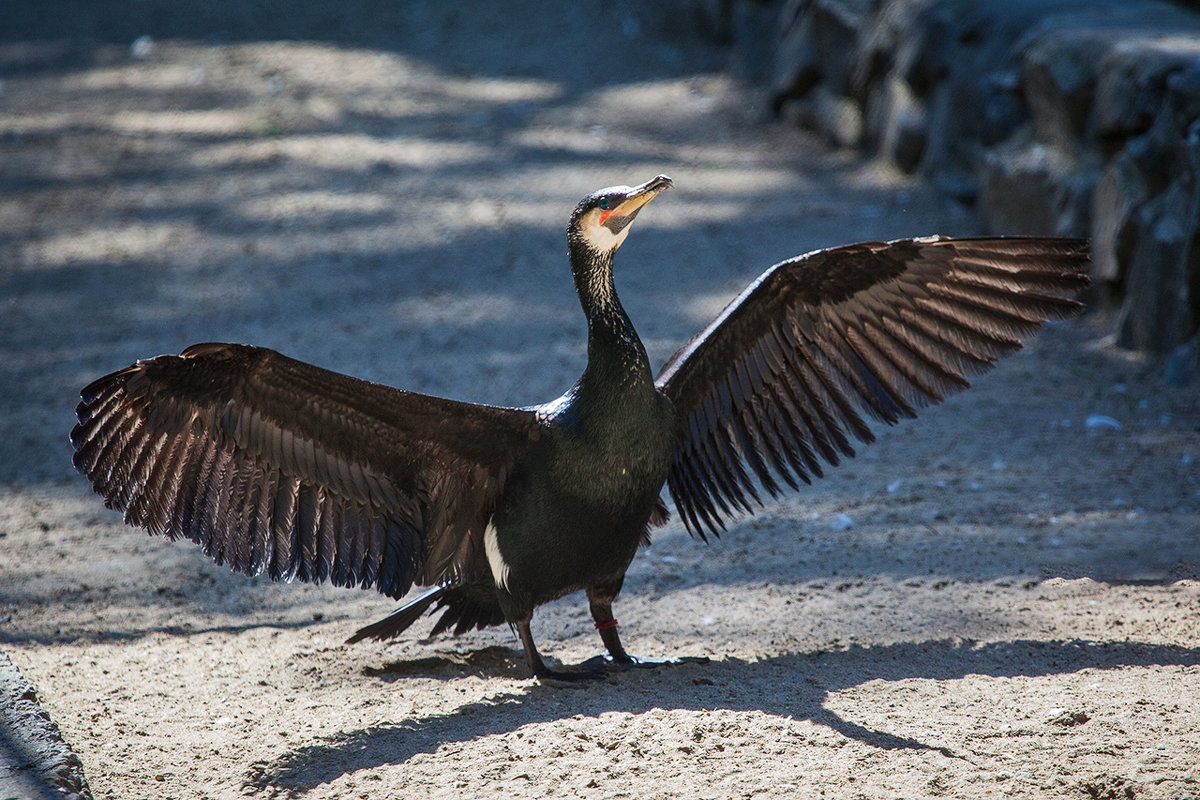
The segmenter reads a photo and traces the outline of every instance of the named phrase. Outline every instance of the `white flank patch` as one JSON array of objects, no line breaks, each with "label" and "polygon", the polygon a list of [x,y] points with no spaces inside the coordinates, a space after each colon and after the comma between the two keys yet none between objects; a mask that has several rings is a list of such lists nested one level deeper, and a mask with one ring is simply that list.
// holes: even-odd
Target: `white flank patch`
[{"label": "white flank patch", "polygon": [[498,587],[506,590],[510,574],[510,567],[504,560],[499,548],[497,531],[490,519],[485,530],[485,553],[495,582]]}]

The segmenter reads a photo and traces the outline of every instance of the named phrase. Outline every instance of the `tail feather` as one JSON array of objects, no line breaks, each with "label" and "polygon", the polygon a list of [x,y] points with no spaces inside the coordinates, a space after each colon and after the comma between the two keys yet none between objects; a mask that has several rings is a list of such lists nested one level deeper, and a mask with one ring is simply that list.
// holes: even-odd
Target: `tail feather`
[{"label": "tail feather", "polygon": [[505,622],[503,612],[494,600],[480,597],[478,592],[459,586],[438,586],[420,595],[386,618],[362,628],[347,640],[347,645],[369,638],[384,640],[398,636],[433,606],[435,611],[445,609],[431,631],[430,637],[452,629],[453,635],[458,636],[472,629],[482,629]]},{"label": "tail feather", "polygon": [[369,638],[380,640],[388,639],[397,636],[408,628],[424,613],[447,592],[449,587],[439,586],[424,593],[402,607],[398,611],[379,621],[360,629],[345,642],[351,644]]}]

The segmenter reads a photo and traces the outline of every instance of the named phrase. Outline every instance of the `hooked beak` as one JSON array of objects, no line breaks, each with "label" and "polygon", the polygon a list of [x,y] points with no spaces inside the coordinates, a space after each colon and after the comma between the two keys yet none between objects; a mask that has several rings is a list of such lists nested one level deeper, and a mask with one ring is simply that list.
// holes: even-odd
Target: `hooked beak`
[{"label": "hooked beak", "polygon": [[662,191],[674,185],[670,177],[663,175],[659,175],[632,189],[625,200],[613,210],[611,216],[616,217],[627,217],[632,218],[640,208],[647,204]]},{"label": "hooked beak", "polygon": [[641,208],[651,201],[657,194],[673,185],[672,179],[664,175],[659,175],[649,181],[629,190],[624,200],[616,207],[600,212],[599,223],[609,229],[614,235],[619,234],[631,223]]}]

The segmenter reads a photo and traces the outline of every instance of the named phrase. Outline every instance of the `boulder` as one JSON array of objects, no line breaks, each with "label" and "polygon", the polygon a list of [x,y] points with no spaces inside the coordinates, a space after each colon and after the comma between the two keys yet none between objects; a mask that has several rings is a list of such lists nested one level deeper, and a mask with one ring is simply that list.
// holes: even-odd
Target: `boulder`
[{"label": "boulder", "polygon": [[927,122],[925,107],[913,94],[908,84],[890,73],[872,89],[867,105],[865,124],[865,136],[871,141],[876,142],[879,154],[906,172],[914,172],[920,163],[925,148],[927,136]]},{"label": "boulder", "polygon": [[858,105],[848,98],[837,95],[821,84],[804,97],[785,106],[782,113],[784,118],[802,127],[820,132],[832,145],[843,148],[854,148],[862,145],[863,125],[863,115]]},{"label": "boulder", "polygon": [[1035,141],[1025,144],[1015,142],[987,151],[984,156],[980,177],[979,211],[988,232],[999,234],[1078,236],[1087,235],[1086,206],[1080,201],[1091,192],[1091,176],[1088,170],[1080,169],[1076,161],[1063,150]]},{"label": "boulder", "polygon": [[848,95],[857,62],[858,42],[872,5],[872,0],[793,0],[786,4],[777,17],[780,30],[771,81],[773,107],[779,114],[788,102],[801,99],[819,83],[834,94]]},{"label": "boulder", "polygon": [[1197,331],[1197,314],[1190,296],[1188,274],[1195,271],[1189,262],[1194,258],[1192,245],[1196,226],[1196,202],[1184,181],[1176,181],[1166,192],[1143,205],[1137,212],[1136,244],[1130,262],[1117,333],[1117,343],[1124,347],[1165,354],[1177,348]]},{"label": "boulder", "polygon": [[1147,181],[1136,161],[1126,152],[1121,152],[1104,169],[1095,187],[1091,202],[1092,273],[1094,279],[1119,289],[1124,276],[1124,270],[1132,255],[1135,238],[1134,213],[1149,197]]},{"label": "boulder", "polygon": [[1090,116],[1091,137],[1099,142],[1125,139],[1146,131],[1155,120],[1163,104],[1168,76],[1195,64],[1200,54],[1200,31],[1143,30],[1128,33],[1105,54],[1098,67],[1099,75]]},{"label": "boulder", "polygon": [[1187,29],[1191,16],[1168,3],[1157,0],[1095,0],[1085,3],[1044,2],[1045,13],[1013,47],[1020,53],[1022,88],[1031,122],[1039,139],[1062,148],[1077,147],[1084,138],[1094,134],[1087,125],[1097,103],[1098,85],[1113,67],[1107,63],[1139,36],[1153,36],[1165,30]]},{"label": "boulder", "polygon": [[1164,365],[1164,379],[1167,384],[1178,387],[1187,386],[1195,382],[1200,373],[1200,334],[1175,349],[1166,357]]},{"label": "boulder", "polygon": [[1095,42],[1088,37],[1064,35],[1065,31],[1060,30],[1035,39],[1023,54],[1020,80],[1036,137],[1055,147],[1073,150],[1086,131],[1096,80]]}]

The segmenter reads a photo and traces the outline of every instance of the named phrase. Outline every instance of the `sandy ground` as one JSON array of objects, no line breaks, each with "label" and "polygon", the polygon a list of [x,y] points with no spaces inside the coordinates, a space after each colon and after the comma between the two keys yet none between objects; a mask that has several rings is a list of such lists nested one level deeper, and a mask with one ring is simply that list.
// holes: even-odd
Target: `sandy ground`
[{"label": "sandy ground", "polygon": [[[584,329],[566,266],[563,224],[577,199],[597,187],[670,173],[678,185],[643,213],[618,260],[618,288],[655,361],[663,360],[765,266],[803,250],[854,240],[976,231],[973,217],[903,178],[763,119],[759,98],[723,73],[724,54],[688,35],[682,21],[632,2],[580,5],[472,2],[454,5],[364,3],[238,6],[233,18],[171,16],[155,3],[86,3],[61,19],[35,19],[0,39],[0,638],[81,758],[96,798],[582,797],[586,798],[951,797],[1200,798],[1200,403],[1197,388],[1166,388],[1155,366],[1111,348],[1099,317],[1053,327],[967,393],[894,430],[815,487],[771,505],[706,547],[672,523],[633,566],[617,609],[630,650],[647,656],[708,655],[712,663],[624,674],[588,688],[556,688],[527,681],[509,630],[425,640],[344,647],[344,637],[395,607],[380,595],[243,578],[211,565],[194,547],[150,538],[121,524],[72,471],[66,437],[80,386],[135,359],[211,339],[260,343],[335,369],[425,392],[518,405],[555,397],[583,369]],[[600,648],[579,595],[540,609],[533,627],[545,652],[575,663]]]}]

